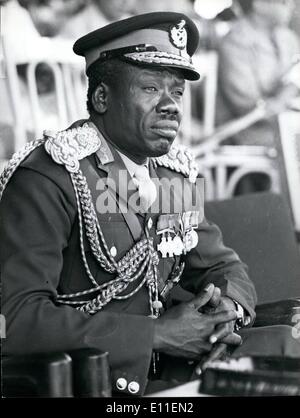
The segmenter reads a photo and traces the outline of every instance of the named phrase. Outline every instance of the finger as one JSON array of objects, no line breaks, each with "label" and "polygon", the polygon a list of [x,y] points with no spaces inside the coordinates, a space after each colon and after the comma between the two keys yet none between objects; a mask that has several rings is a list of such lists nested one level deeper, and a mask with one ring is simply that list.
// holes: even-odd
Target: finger
[{"label": "finger", "polygon": [[211,343],[203,341],[201,341],[201,352],[205,352],[210,353],[213,349],[213,347]]},{"label": "finger", "polygon": [[226,323],[218,328],[209,338],[209,342],[212,344],[215,344],[216,342],[221,340],[226,337],[230,334],[232,333],[233,329],[232,325],[228,323]]},{"label": "finger", "polygon": [[[225,324],[230,328],[231,332],[233,332],[234,331],[235,321],[232,321]],[[218,331],[220,329],[225,325],[223,324],[219,324],[217,325],[216,325],[215,329]]]},{"label": "finger", "polygon": [[216,344],[216,345],[211,352],[206,358],[205,364],[206,363],[216,360],[224,356],[224,355],[227,351],[227,345],[224,343],[218,343],[220,344]]},{"label": "finger", "polygon": [[241,336],[237,334],[233,333],[230,334],[223,339],[219,341],[223,343],[224,343],[228,345],[240,346],[241,345],[243,341]]},{"label": "finger", "polygon": [[225,322],[235,321],[237,318],[237,312],[233,310],[226,310],[228,311],[223,311],[215,313],[213,313],[209,315],[213,323],[216,324],[227,323]]},{"label": "finger", "polygon": [[216,360],[222,357],[226,354],[227,348],[226,344],[222,343],[219,343],[213,348],[209,355],[204,357],[199,363],[196,368],[195,372],[199,375],[200,375],[205,368],[206,368],[208,363],[212,361]]},{"label": "finger", "polygon": [[220,288],[216,287],[215,288],[213,294],[209,302],[210,307],[215,308],[220,304],[221,298],[221,292]]},{"label": "finger", "polygon": [[205,306],[200,309],[199,308],[199,312],[206,313],[210,313],[215,312],[215,311],[220,304],[221,300],[221,290],[217,287],[215,287],[211,298]]},{"label": "finger", "polygon": [[223,324],[220,324],[215,327],[215,330],[211,335],[209,339],[209,341],[213,344],[217,343],[216,342],[221,340],[234,331],[234,326],[235,322],[233,321]]},{"label": "finger", "polygon": [[203,306],[207,304],[209,302],[213,295],[215,287],[213,284],[209,284],[211,285],[206,286],[203,291],[192,300],[189,303],[189,305],[198,310],[199,309]]}]

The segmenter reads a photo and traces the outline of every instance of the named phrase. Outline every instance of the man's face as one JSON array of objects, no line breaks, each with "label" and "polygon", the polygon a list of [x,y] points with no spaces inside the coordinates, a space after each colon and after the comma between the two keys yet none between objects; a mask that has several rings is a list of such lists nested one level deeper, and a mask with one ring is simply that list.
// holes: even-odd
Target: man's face
[{"label": "man's face", "polygon": [[185,82],[181,74],[176,71],[147,69],[132,67],[131,71],[126,71],[123,78],[113,87],[109,88],[108,97],[108,107],[104,119],[104,129],[111,140],[122,150],[132,156],[137,158],[163,155],[168,152],[178,132],[182,116],[183,97]]}]

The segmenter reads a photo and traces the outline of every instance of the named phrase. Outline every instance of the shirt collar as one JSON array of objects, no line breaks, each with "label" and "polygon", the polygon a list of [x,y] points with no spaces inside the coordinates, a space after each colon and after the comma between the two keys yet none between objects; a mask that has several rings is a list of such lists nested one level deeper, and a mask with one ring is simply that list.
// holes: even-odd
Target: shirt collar
[{"label": "shirt collar", "polygon": [[[117,151],[118,153],[122,159],[124,163],[126,168],[131,176],[133,178],[138,167],[140,167],[140,165],[136,163],[129,158],[118,150]],[[146,166],[149,170],[149,159],[147,158],[146,162],[143,164],[142,165]]]}]

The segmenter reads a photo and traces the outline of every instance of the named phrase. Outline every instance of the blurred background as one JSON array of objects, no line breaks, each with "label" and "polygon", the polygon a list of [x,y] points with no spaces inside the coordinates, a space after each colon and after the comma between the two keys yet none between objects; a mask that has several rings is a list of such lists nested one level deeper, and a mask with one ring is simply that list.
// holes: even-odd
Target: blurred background
[{"label": "blurred background", "polygon": [[206,178],[206,199],[211,200],[225,199],[238,195],[269,190],[282,195],[288,201],[296,230],[300,232],[300,130],[299,105],[300,73],[299,66],[300,2],[291,0],[71,0],[0,0],[1,12],[0,85],[0,171],[5,166],[5,162],[28,141],[40,137],[45,129],[57,130],[64,129],[77,119],[86,118],[86,83],[83,60],[72,53],[72,45],[77,38],[110,22],[136,14],[154,11],[172,11],[183,12],[192,18],[199,28],[201,41],[194,62],[201,74],[201,81],[194,83],[188,83],[185,96],[185,115],[178,141],[190,147],[196,156],[200,173]]}]

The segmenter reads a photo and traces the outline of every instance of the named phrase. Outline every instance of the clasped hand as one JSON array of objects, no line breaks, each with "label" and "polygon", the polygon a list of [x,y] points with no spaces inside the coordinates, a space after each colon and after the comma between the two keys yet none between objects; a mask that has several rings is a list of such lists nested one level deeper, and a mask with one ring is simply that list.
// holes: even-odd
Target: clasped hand
[{"label": "clasped hand", "polygon": [[234,333],[234,324],[237,317],[233,302],[228,298],[222,297],[220,289],[211,284],[204,289],[200,294],[190,301],[171,308],[164,313],[159,319],[155,320],[154,345],[154,350],[168,354],[177,357],[182,357],[193,360],[198,360],[204,355],[210,352],[217,341],[230,345],[241,345],[241,337]]}]

